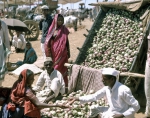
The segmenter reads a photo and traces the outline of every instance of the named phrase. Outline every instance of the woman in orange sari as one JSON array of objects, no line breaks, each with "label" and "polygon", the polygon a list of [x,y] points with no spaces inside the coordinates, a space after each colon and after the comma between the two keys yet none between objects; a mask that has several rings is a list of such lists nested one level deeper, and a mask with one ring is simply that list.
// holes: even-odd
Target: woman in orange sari
[{"label": "woman in orange sari", "polygon": [[[3,106],[1,110],[0,118],[41,118],[40,113],[40,109],[42,108],[59,107],[64,108],[67,106],[61,105],[52,105],[39,102],[38,98],[35,96],[34,92],[31,87],[32,84],[34,80],[34,74],[31,70],[27,69],[26,69],[21,72],[21,73],[18,80],[14,83],[10,96],[10,100],[8,100],[8,103],[3,105]],[[12,104],[14,105],[10,105],[10,103]]]},{"label": "woman in orange sari", "polygon": [[64,23],[64,17],[60,14],[56,14],[50,27],[46,38],[45,45],[45,49],[46,57],[52,57],[54,64],[54,68],[59,71],[60,71],[63,76],[65,83],[66,86],[68,86],[67,69],[68,68],[63,65],[68,62],[68,58],[70,58],[70,53],[68,37],[69,32],[67,28],[63,25]]}]

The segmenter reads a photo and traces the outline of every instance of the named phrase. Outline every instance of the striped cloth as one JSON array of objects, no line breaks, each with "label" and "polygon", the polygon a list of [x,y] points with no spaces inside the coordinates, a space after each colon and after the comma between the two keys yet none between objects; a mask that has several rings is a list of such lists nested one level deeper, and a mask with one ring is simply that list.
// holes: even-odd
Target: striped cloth
[{"label": "striped cloth", "polygon": [[102,88],[103,87],[104,87],[102,80],[102,75],[101,70],[96,69],[82,66],[78,65],[73,65],[71,68],[70,73],[71,71],[70,76],[68,88],[69,92],[80,90],[82,90],[86,93],[90,93],[90,90],[94,90],[94,92],[95,92]]},{"label": "striped cloth", "polygon": [[[3,43],[0,43],[0,55],[1,53],[0,60],[0,80],[3,80],[6,73],[7,72],[6,59],[7,56],[6,49]],[[0,42],[1,42],[1,41],[0,40]]]}]

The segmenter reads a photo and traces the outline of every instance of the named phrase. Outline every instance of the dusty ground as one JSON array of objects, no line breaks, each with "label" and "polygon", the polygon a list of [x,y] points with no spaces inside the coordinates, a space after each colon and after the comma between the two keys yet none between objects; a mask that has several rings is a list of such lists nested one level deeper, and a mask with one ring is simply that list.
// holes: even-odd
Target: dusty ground
[{"label": "dusty ground", "polygon": [[[85,19],[83,22],[82,26],[79,26],[79,28],[77,32],[75,32],[71,29],[70,28],[71,33],[69,35],[70,46],[71,54],[71,58],[68,60],[73,60],[74,62],[79,52],[77,48],[77,47],[81,48],[86,38],[82,35],[84,34],[88,34],[88,31],[87,33],[86,29],[90,30],[91,26],[92,26],[93,22],[88,19]],[[33,47],[36,51],[38,56],[38,60],[41,60],[42,56],[41,50],[40,47],[40,35],[38,39],[39,40],[33,41],[31,42]],[[17,77],[13,75],[11,75],[8,73],[5,78],[5,81],[1,84],[6,87],[6,86],[9,87],[7,86],[12,86],[13,82],[17,79]],[[16,62],[20,60],[23,60],[24,54],[22,53],[15,53],[14,51],[14,53],[10,55],[10,57],[9,61],[12,62]],[[141,108],[139,112],[139,113],[136,114],[136,118],[142,118],[144,117],[144,113],[145,109],[143,108]],[[35,83],[38,77],[38,75],[35,76],[35,80],[34,84]],[[12,49],[13,51],[13,48]]]}]

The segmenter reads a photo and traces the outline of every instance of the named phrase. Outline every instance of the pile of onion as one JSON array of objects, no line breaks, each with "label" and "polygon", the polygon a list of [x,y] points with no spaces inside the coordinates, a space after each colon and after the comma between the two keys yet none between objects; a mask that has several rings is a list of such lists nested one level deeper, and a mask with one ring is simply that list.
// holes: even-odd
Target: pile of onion
[{"label": "pile of onion", "polygon": [[106,67],[111,67],[124,72],[129,71],[130,68],[135,58],[139,51],[139,48],[143,39],[144,34],[143,31],[142,25],[142,21],[140,21],[140,17],[144,12],[146,10],[140,10],[133,13],[133,12],[126,11],[124,10],[110,9],[106,14],[106,15],[103,19],[102,24],[98,27],[100,27],[98,31],[96,31],[96,36],[94,37],[92,47],[89,48],[87,53],[87,57],[82,65],[98,69]]},{"label": "pile of onion", "polygon": [[[90,106],[93,105],[104,106],[108,106],[108,105],[105,100],[106,99],[101,98],[103,99],[98,100],[94,102],[90,102],[88,103],[82,104],[78,101],[76,101],[70,106],[73,108],[69,109],[63,109],[56,107],[42,109],[41,112],[42,118],[52,118],[50,117],[55,118],[87,118],[89,116]],[[85,95],[87,95],[82,91],[80,90],[76,92],[73,92],[67,96],[65,96],[61,99],[63,100],[58,100],[54,103],[52,104],[65,104],[69,103],[68,98],[75,97],[79,97]]]}]

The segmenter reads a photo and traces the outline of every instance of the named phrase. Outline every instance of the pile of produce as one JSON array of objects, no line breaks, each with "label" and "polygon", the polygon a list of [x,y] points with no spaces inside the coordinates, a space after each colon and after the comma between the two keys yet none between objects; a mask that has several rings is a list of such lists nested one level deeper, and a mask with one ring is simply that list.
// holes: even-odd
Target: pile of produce
[{"label": "pile of produce", "polygon": [[[89,114],[89,109],[91,105],[93,105],[106,106],[107,104],[105,100],[103,99],[101,99],[94,102],[90,102],[85,104],[80,104],[80,102],[79,101],[75,101],[71,106],[73,108],[69,109],[63,109],[56,107],[48,108],[44,108],[46,109],[41,110],[42,118],[52,118],[50,117],[55,118],[87,118],[87,117]],[[69,98],[73,97],[77,97],[81,96],[86,95],[83,91],[79,90],[80,91],[70,93],[68,96],[65,96],[61,99],[63,100],[58,100],[54,103],[52,104],[67,104],[69,102],[68,99]]]},{"label": "pile of produce", "polygon": [[140,21],[140,16],[142,16],[145,11],[145,9],[141,9],[138,11],[134,12],[124,11],[126,10],[109,9],[109,11],[107,12],[105,17],[104,17],[101,25],[99,31],[96,31],[96,36],[94,37],[92,47],[89,48],[87,52],[87,56],[84,62],[82,65],[98,69],[106,67],[111,67],[124,72],[129,71],[137,54],[138,54],[140,48],[139,48],[142,43],[143,37],[144,35],[142,25],[142,21]]}]

